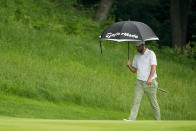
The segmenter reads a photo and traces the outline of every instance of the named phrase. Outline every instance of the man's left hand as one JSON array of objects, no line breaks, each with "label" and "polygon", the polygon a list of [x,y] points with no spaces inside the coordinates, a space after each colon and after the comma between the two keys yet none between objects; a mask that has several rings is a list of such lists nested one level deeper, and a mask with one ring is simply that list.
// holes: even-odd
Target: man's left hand
[{"label": "man's left hand", "polygon": [[147,85],[151,85],[152,83],[152,79],[148,79],[146,83]]}]

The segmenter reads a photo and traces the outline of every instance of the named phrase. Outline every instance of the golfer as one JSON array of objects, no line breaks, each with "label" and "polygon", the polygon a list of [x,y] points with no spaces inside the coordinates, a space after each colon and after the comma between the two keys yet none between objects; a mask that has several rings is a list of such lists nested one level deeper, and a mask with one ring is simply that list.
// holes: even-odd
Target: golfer
[{"label": "golfer", "polygon": [[142,97],[144,93],[147,95],[151,105],[153,111],[153,115],[155,120],[159,120],[161,119],[160,110],[157,100],[157,94],[156,96],[158,85],[156,78],[157,77],[156,70],[157,62],[155,53],[147,48],[145,48],[145,42],[136,42],[135,45],[138,52],[135,54],[132,66],[130,60],[127,60],[126,66],[129,68],[131,72],[136,73],[137,71],[137,79],[134,90],[134,94],[133,103],[130,114],[129,119],[124,119],[125,121],[129,121],[136,120],[136,116],[137,117],[140,104]]}]

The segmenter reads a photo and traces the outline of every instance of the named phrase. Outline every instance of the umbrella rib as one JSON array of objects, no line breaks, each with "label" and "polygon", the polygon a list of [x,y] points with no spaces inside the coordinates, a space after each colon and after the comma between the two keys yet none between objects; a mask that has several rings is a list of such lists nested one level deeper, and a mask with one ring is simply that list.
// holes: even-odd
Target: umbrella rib
[{"label": "umbrella rib", "polygon": [[133,23],[137,29],[139,34],[140,34],[142,41],[144,41],[139,29],[137,26],[137,23],[136,25],[134,21]]},{"label": "umbrella rib", "polygon": [[[124,27],[125,23],[124,22],[120,31],[121,34],[122,32],[122,31]],[[119,39],[121,39],[121,35],[120,35]],[[120,42],[122,41],[118,41]]]}]

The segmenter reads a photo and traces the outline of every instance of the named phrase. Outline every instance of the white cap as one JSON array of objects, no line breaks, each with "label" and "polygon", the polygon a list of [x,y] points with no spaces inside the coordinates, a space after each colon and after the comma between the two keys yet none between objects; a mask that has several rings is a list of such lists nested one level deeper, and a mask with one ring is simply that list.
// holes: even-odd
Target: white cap
[{"label": "white cap", "polygon": [[136,43],[135,41],[135,46],[140,46],[141,44],[145,44],[145,42],[143,41],[137,41]]}]

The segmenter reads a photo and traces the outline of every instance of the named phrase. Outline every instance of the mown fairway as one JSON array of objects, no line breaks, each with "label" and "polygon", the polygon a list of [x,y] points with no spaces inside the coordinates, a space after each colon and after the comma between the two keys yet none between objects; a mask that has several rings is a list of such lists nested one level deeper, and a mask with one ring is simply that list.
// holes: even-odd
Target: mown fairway
[{"label": "mown fairway", "polygon": [[3,131],[144,131],[142,130],[149,131],[195,131],[196,129],[196,121],[140,121],[128,122],[112,120],[108,121],[104,120],[53,120],[35,119],[31,119],[11,118],[5,118],[1,117],[0,120],[0,130]]}]

